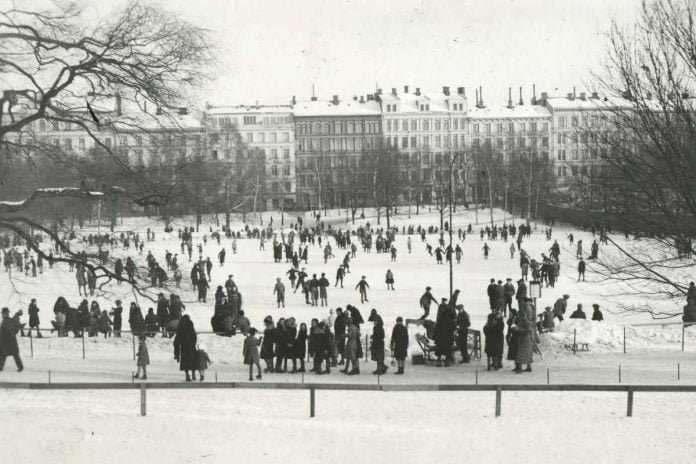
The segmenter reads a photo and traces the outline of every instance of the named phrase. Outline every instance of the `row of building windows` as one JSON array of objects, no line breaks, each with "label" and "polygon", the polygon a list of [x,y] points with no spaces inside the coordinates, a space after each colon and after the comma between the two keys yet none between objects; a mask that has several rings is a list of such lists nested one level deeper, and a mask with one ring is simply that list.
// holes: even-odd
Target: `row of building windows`
[{"label": "row of building windows", "polygon": [[335,134],[362,134],[364,132],[368,134],[378,134],[381,130],[379,121],[335,121],[330,123],[326,122],[322,123],[318,122],[312,123],[298,123],[296,126],[297,133],[302,135],[311,134],[322,135]]},{"label": "row of building windows", "polygon": [[549,129],[549,123],[547,122],[540,123],[534,122],[528,123],[524,122],[516,123],[510,122],[508,123],[497,123],[493,124],[489,123],[482,124],[476,123],[472,123],[472,132],[475,134],[482,133],[491,133],[494,128],[496,133],[500,133],[507,132],[511,133],[518,132],[525,132],[528,130],[531,132],[537,132],[539,128],[546,133]]},{"label": "row of building windows", "polygon": [[472,138],[472,146],[476,147],[485,146],[489,148],[504,149],[511,149],[516,147],[520,148],[524,148],[528,146],[527,141],[528,139],[530,148],[537,148],[540,146],[543,148],[549,148],[549,137],[518,137],[517,139],[510,137],[504,139],[500,137],[497,138],[487,138],[483,139],[477,138]]},{"label": "row of building windows", "polygon": [[[451,106],[451,111],[464,111],[464,104],[454,102]],[[420,103],[416,102],[416,107],[423,111],[429,111],[429,103]],[[386,112],[397,112],[397,104],[386,104]]]},{"label": "row of building windows", "polygon": [[450,123],[450,119],[436,119],[432,120],[426,119],[421,120],[417,119],[406,120],[390,119],[386,119],[386,131],[393,131],[397,132],[400,130],[405,132],[408,131],[427,131],[432,130],[436,131],[445,130],[450,130],[450,126],[451,124],[452,130],[465,129],[465,118],[453,118]]},{"label": "row of building windows", "polygon": [[273,143],[282,142],[286,143],[290,141],[290,136],[289,132],[284,132],[280,133],[280,137],[278,137],[278,134],[274,132],[267,133],[261,132],[246,132],[245,134],[247,143]]},{"label": "row of building windows", "polygon": [[298,139],[297,146],[297,152],[359,152],[364,149],[373,149],[378,147],[379,143],[379,138],[367,137],[369,138],[326,138]]},{"label": "row of building windows", "polygon": [[404,149],[412,148],[448,148],[452,147],[456,148],[465,146],[465,136],[463,135],[441,135],[429,136],[431,135],[420,136],[400,137],[401,143],[399,143],[399,136],[391,136],[384,137],[388,146]]}]

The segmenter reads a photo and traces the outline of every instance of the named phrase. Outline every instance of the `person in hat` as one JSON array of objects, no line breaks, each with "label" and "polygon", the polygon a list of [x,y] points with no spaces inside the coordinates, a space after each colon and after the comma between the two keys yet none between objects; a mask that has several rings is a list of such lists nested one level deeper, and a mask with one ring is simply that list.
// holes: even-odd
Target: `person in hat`
[{"label": "person in hat", "polygon": [[593,309],[592,320],[595,321],[603,321],[603,315],[598,303],[597,305],[596,303],[592,305]]},{"label": "person in hat", "polygon": [[504,288],[505,301],[503,309],[503,316],[506,317],[508,309],[512,309],[512,301],[516,294],[516,290],[511,278],[507,278],[505,283]]},{"label": "person in hat", "polygon": [[420,298],[419,303],[421,307],[424,311],[424,314],[420,318],[420,320],[424,320],[428,317],[430,310],[430,306],[431,302],[437,303],[437,301],[431,293],[431,286],[427,286],[425,292]]},{"label": "person in hat", "polygon": [[279,276],[276,280],[276,283],[274,287],[274,294],[276,295],[277,303],[277,307],[280,308],[282,304],[283,309],[285,306],[285,287]]},{"label": "person in hat", "polygon": [[122,304],[121,300],[115,300],[116,307],[112,308],[111,315],[113,315],[113,325],[114,337],[121,338],[122,320],[122,315],[123,311]]},{"label": "person in hat", "polygon": [[376,309],[373,309],[374,315],[370,315],[370,319],[374,324],[373,331],[371,340],[372,340],[371,350],[372,360],[377,363],[377,369],[372,373],[376,375],[382,375],[387,372],[388,368],[384,361],[385,357],[385,332],[382,318],[377,314]]},{"label": "person in hat", "polygon": [[263,372],[269,373],[267,372],[274,373],[274,365],[273,361],[274,355],[274,348],[275,326],[272,317],[269,315],[264,318],[264,334],[261,339],[261,350],[260,357],[263,359],[266,366]]},{"label": "person in hat", "polygon": [[[256,338],[256,329],[252,327],[249,331],[249,334],[244,341],[243,350],[244,364],[249,365],[249,381],[253,381],[253,367],[257,366],[257,374],[256,379],[260,380],[262,378],[259,357],[258,346],[263,343],[264,336],[260,340]],[[267,317],[264,322],[268,321],[272,326],[273,322]],[[270,372],[273,372],[272,367],[272,357],[271,359],[271,368]],[[267,368],[265,372],[269,372]],[[266,359],[267,364],[268,366],[268,361]]]},{"label": "person in hat", "polygon": [[367,297],[367,290],[369,287],[369,285],[366,280],[366,277],[363,275],[361,279],[355,288],[359,289],[361,301],[361,303],[368,302],[369,302],[368,298]]},{"label": "person in hat", "polygon": [[518,285],[515,297],[518,302],[518,308],[522,307],[522,304],[524,300],[527,296],[527,286],[524,280],[523,279],[519,279],[517,283],[518,283]]},{"label": "person in hat", "polygon": [[16,336],[20,328],[20,324],[19,319],[23,313],[20,309],[14,316],[10,317],[9,312],[9,308],[3,307],[1,311],[2,321],[0,324],[0,371],[3,370],[5,362],[7,356],[12,356],[15,362],[18,372],[22,372],[24,367],[20,355]]},{"label": "person in hat", "polygon": [[[197,357],[198,369],[200,377],[200,382],[204,381],[204,377],[205,371],[212,363],[209,356],[206,351],[203,343],[199,341],[197,348]],[[257,351],[256,362],[258,365],[258,353]],[[259,367],[259,373],[260,371],[260,365]]]}]

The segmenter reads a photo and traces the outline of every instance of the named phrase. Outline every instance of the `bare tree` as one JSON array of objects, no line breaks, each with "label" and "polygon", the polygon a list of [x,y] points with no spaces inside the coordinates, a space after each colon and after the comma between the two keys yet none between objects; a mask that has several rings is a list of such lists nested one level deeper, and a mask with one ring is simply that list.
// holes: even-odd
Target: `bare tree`
[{"label": "bare tree", "polygon": [[[167,203],[167,192],[158,190],[160,184],[149,179],[146,171],[131,163],[105,142],[104,131],[110,133],[141,126],[147,105],[161,109],[160,119],[166,118],[172,109],[185,105],[185,99],[210,76],[211,52],[207,32],[159,8],[132,2],[104,19],[96,17],[92,10],[82,9],[75,2],[43,12],[14,9],[0,11],[0,85],[5,89],[0,97],[0,150],[3,156],[10,151],[19,156],[50,156],[53,161],[68,166],[78,179],[83,178],[83,169],[90,164],[67,155],[70,150],[47,150],[40,133],[49,127],[80,130],[108,155],[108,160],[136,187],[121,195],[142,206]],[[95,255],[79,256],[58,232],[44,226],[45,218],[15,211],[11,214],[0,211],[0,227],[13,231],[38,255],[44,253],[32,238],[31,230],[39,230],[48,235],[65,253],[60,260],[68,262],[82,261],[97,272],[97,278],[108,282],[113,276],[108,263],[104,263]],[[142,109],[136,118],[130,118],[122,111],[124,107]],[[105,109],[105,100],[116,100],[116,109]],[[0,182],[4,182],[8,172],[1,170]],[[110,184],[100,190],[112,192]],[[94,187],[85,186],[82,191],[92,191]],[[139,289],[140,282],[129,282]]]},{"label": "bare tree", "polygon": [[630,291],[641,295],[680,298],[685,296],[694,265],[692,240],[696,234],[696,116],[693,96],[696,79],[696,4],[692,1],[655,0],[644,2],[641,15],[634,27],[624,28],[615,23],[609,32],[606,73],[596,76],[599,84],[610,94],[621,94],[623,99],[606,99],[596,126],[601,137],[600,145],[607,148],[596,152],[601,166],[594,181],[601,185],[602,202],[605,211],[611,214],[611,226],[647,238],[649,246],[643,240],[619,244],[609,238],[613,252],[601,255],[593,269],[606,279],[630,285]]}]

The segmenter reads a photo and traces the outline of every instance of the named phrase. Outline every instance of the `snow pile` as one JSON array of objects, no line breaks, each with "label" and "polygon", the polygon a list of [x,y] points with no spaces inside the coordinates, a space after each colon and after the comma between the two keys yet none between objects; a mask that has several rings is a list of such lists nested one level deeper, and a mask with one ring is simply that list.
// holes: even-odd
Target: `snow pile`
[{"label": "snow pile", "polygon": [[[630,326],[626,326],[618,324],[577,319],[570,319],[556,325],[554,331],[541,335],[543,349],[548,349],[559,354],[566,354],[565,345],[571,345],[575,339],[577,343],[589,343],[591,351],[610,351],[614,352],[623,350],[625,327],[626,346],[634,349],[679,348],[682,341],[682,325]],[[696,326],[686,327],[684,332],[685,346],[694,346],[696,342]]]}]

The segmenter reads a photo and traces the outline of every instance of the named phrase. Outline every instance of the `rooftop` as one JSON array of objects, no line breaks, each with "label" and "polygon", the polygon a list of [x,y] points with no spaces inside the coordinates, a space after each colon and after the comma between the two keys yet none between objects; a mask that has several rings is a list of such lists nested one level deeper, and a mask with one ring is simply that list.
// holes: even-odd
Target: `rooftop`
[{"label": "rooftop", "polygon": [[369,101],[361,102],[353,100],[338,101],[338,104],[334,104],[333,101],[299,101],[293,107],[294,115],[299,117],[308,116],[381,116],[381,110],[379,102],[373,100]]}]

